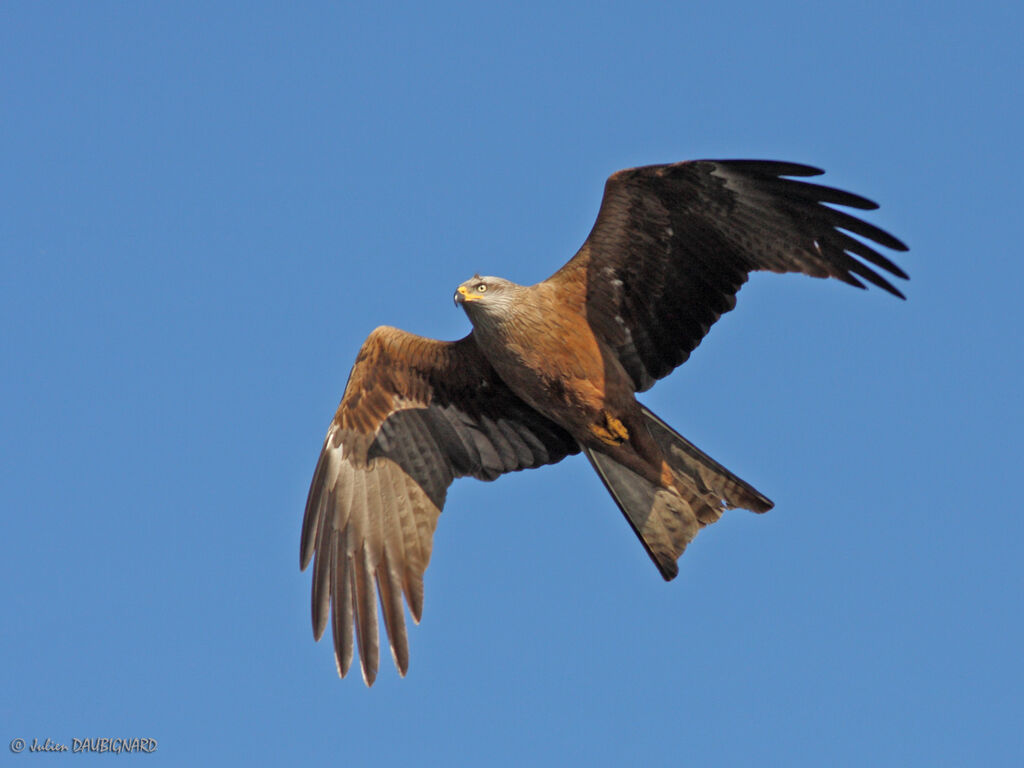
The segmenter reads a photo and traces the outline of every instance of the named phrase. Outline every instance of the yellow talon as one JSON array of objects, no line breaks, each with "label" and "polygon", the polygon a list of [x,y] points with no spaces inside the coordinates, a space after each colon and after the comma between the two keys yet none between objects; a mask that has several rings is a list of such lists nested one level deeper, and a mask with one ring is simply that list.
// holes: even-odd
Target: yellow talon
[{"label": "yellow talon", "polygon": [[605,412],[602,415],[604,419],[604,424],[596,423],[590,425],[591,432],[603,442],[609,445],[618,445],[629,439],[629,435],[628,431],[621,421]]},{"label": "yellow talon", "polygon": [[629,439],[629,433],[628,431],[621,421],[605,413],[606,423],[610,432],[621,442],[625,441]]}]

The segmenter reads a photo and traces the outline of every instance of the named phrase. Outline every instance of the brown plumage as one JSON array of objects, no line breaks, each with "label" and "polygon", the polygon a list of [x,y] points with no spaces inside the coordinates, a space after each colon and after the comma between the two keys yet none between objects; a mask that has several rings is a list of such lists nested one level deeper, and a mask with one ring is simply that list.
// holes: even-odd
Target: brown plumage
[{"label": "brown plumage", "polygon": [[364,680],[372,685],[379,665],[378,596],[392,653],[402,676],[409,665],[402,595],[418,623],[423,605],[423,573],[429,561],[433,533],[451,481],[467,475],[490,481],[504,473],[553,463],[583,450],[666,580],[677,575],[677,559],[699,530],[733,507],[767,512],[772,502],[696,448],[634,399],[687,359],[719,316],[734,307],[736,293],[752,271],[799,272],[864,287],[858,277],[903,297],[876,269],[906,279],[899,267],[848,232],[894,250],[907,250],[903,243],[882,230],[824,204],[871,210],[877,205],[851,193],[787,178],[821,174],[809,166],[763,161],[698,161],[624,170],[609,177],[595,227],[575,257],[547,280],[530,287],[479,275],[461,285],[455,295],[473,323],[473,332],[457,342],[439,342],[382,326],[371,333],[361,349],[317,463],[306,506],[301,545],[301,568],[313,561],[312,615],[315,638],[320,639],[331,616],[338,673],[345,676],[358,643]]}]

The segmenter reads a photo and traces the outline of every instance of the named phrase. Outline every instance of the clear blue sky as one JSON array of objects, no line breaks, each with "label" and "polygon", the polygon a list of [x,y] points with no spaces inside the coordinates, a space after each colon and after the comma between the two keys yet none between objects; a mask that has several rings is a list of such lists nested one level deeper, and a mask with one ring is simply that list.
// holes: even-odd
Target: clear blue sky
[{"label": "clear blue sky", "polygon": [[[152,737],[160,744],[146,764],[469,765],[1019,765],[1024,755],[1022,428],[1021,190],[1024,99],[1020,3],[785,2],[509,4],[147,3],[4,3],[0,15],[0,500],[2,504],[0,742],[4,762],[33,762],[6,750],[11,738]],[[534,283],[568,260],[592,226],[606,175],[622,167],[703,157],[765,157],[824,166],[827,182],[880,201],[870,220],[909,242],[907,300],[804,277],[757,276],[687,364],[642,398],[656,413],[777,502],[768,516],[735,512],[697,538],[671,585],[663,582],[585,460],[452,488],[427,573],[424,622],[411,630],[412,668],[401,680],[387,658],[375,688],[336,677],[329,643],[311,641],[308,574],[298,572],[298,536],[306,490],[322,439],[361,341],[379,323],[447,339],[469,330],[450,295],[474,271]]]}]

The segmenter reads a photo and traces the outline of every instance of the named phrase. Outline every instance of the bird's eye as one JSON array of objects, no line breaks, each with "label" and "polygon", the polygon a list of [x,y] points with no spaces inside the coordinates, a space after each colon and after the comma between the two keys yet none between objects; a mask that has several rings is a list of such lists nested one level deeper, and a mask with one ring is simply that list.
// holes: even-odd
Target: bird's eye
[{"label": "bird's eye", "polygon": [[476,286],[476,290],[479,294],[480,293],[486,292],[487,288],[487,284],[481,283]]}]

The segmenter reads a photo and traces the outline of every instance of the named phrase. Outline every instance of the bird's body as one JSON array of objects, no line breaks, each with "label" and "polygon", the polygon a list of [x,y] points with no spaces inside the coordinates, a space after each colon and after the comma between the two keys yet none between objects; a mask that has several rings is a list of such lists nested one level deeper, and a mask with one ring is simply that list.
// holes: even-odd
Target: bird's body
[{"label": "bird's body", "polygon": [[854,274],[900,296],[889,283],[863,261],[905,278],[899,267],[841,229],[900,251],[906,247],[889,234],[821,202],[869,209],[875,204],[850,193],[780,177],[820,174],[808,166],[762,161],[697,161],[619,171],[609,178],[596,224],[577,255],[547,280],[525,287],[500,278],[475,276],[458,287],[455,297],[474,325],[471,334],[456,342],[438,342],[384,326],[373,331],[362,347],[326,439],[310,489],[303,526],[301,561],[304,568],[315,554],[313,585],[313,633],[319,639],[331,615],[339,674],[346,674],[358,639],[364,677],[371,684],[378,668],[377,594],[393,654],[402,675],[409,664],[402,594],[417,622],[422,612],[422,576],[429,560],[433,532],[450,482],[461,475],[491,480],[506,472],[552,463],[583,450],[665,579],[678,574],[676,561],[699,530],[733,507],[765,512],[773,503],[659,420],[635,398],[685,360],[721,314],[733,308],[736,293],[751,271],[762,269],[834,277],[862,287]]},{"label": "bird's body", "polygon": [[[678,474],[647,428],[644,413],[635,397],[634,384],[608,344],[592,332],[581,305],[558,300],[561,294],[548,282],[523,287],[500,278],[476,276],[459,287],[455,300],[463,305],[473,325],[472,337],[504,383],[523,401],[574,436],[590,457],[604,456],[670,497],[674,511],[662,513],[678,525],[678,541],[654,560],[667,579],[675,575],[675,561],[701,525],[718,519],[696,500],[709,489],[699,489]],[[650,553],[652,544],[641,530],[636,530]],[[765,500],[756,511],[765,511],[771,504]],[[488,354],[488,350],[501,350],[501,354]],[[487,311],[497,303],[499,311]],[[688,503],[677,503],[677,499],[689,499]]]},{"label": "bird's body", "polygon": [[[484,356],[509,388],[528,404],[573,434],[585,431],[607,408],[624,409],[632,399],[627,376],[605,345],[592,333],[579,306],[560,302],[556,290],[544,283],[524,287],[493,277],[476,277],[460,287],[469,286],[465,295],[473,296],[473,285],[487,285],[492,288],[489,295],[467,300],[463,294],[457,294],[473,325],[473,337]],[[501,313],[488,313],[485,304],[494,301],[498,292],[510,294],[508,302],[501,296]],[[488,350],[500,350],[501,354],[488,354]],[[551,365],[552,360],[559,362],[555,369]]]}]

